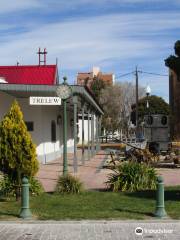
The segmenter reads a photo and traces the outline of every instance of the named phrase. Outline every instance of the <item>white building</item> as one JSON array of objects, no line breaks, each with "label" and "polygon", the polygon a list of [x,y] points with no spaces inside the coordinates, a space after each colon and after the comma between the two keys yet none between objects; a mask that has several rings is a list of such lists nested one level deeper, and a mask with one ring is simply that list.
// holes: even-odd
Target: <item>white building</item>
[{"label": "white building", "polygon": [[[0,79],[4,80],[0,82],[0,121],[10,108],[11,104],[15,98],[20,105],[28,129],[32,136],[33,141],[37,147],[37,155],[40,162],[46,163],[59,157],[63,151],[63,105],[59,106],[39,105],[37,106],[29,104],[29,96],[54,97],[56,96],[56,90],[59,85],[58,82],[58,70],[56,65],[33,65],[31,66],[0,66]],[[85,135],[88,145],[88,150],[91,151],[91,157],[98,148],[94,147],[98,145],[99,141],[98,136],[100,125],[99,121],[100,117],[103,112],[101,108],[94,99],[91,93],[83,86],[71,86],[72,92],[72,96],[67,101],[67,118],[68,130],[67,135],[68,139],[67,144],[68,148],[68,152],[74,152],[74,163],[77,164],[77,158],[76,154],[77,148],[77,136],[78,112],[85,116],[88,114],[93,119],[95,115],[97,120],[92,123],[92,120],[86,121],[87,125],[79,133],[81,136],[83,148],[84,148],[84,137]],[[85,121],[83,117],[82,122],[82,127]],[[97,132],[94,131],[96,125]]]}]

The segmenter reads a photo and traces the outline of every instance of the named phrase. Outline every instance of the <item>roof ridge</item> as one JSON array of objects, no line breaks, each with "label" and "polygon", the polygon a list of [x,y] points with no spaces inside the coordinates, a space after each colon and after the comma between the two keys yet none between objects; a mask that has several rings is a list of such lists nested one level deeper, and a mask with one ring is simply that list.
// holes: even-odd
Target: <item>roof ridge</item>
[{"label": "roof ridge", "polygon": [[55,67],[58,65],[54,64],[49,64],[47,65],[17,65],[19,66],[15,65],[10,65],[0,66],[0,68],[22,68],[25,67],[23,68],[28,67],[33,67],[31,68],[36,67]]}]

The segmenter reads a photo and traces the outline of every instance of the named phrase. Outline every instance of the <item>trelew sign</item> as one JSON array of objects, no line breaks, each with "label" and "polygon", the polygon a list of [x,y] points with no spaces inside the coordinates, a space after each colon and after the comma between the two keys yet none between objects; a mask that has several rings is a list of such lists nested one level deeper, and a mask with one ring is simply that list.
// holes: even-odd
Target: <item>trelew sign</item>
[{"label": "trelew sign", "polygon": [[32,105],[61,105],[61,98],[57,97],[33,97],[35,96],[29,98],[29,104]]}]

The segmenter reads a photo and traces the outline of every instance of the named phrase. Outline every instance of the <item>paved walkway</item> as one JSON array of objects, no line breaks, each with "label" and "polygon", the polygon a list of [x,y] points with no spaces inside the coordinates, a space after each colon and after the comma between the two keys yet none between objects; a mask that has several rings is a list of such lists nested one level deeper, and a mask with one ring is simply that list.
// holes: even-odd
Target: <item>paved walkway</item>
[{"label": "paved walkway", "polygon": [[[106,189],[106,183],[108,174],[113,171],[106,169],[102,168],[103,165],[108,156],[106,155],[105,151],[101,151],[89,161],[87,159],[87,154],[86,152],[85,163],[86,164],[82,165],[81,158],[81,152],[79,149],[78,154],[78,173],[74,174],[73,165],[73,154],[68,154],[68,171],[72,174],[78,177],[83,182],[86,189]],[[43,164],[40,165],[40,169],[37,177],[42,183],[44,187],[46,192],[52,192],[55,188],[58,176],[62,174],[63,168],[63,159],[61,158],[56,160],[45,165]],[[166,186],[180,185],[180,169],[178,168],[173,169],[173,168],[162,168],[157,170],[158,173],[163,176],[164,180]]]},{"label": "paved walkway", "polygon": [[[73,175],[77,176],[83,182],[86,189],[102,189],[106,188],[105,180],[106,181],[107,179],[107,175],[112,171],[107,169],[102,169],[102,167],[104,163],[107,158],[107,156],[104,151],[99,151],[97,155],[93,157],[89,162],[87,159],[87,153],[86,151],[85,158],[85,163],[83,166],[81,159],[81,152],[79,149],[78,154],[78,172],[74,174],[73,161],[73,154],[68,154],[68,172]],[[54,190],[55,188],[58,177],[63,174],[63,161],[62,157],[45,165],[43,164],[40,165],[40,169],[37,176],[38,178],[42,183],[44,187],[45,191],[50,192]]]},{"label": "paved walkway", "polygon": [[161,169],[157,169],[157,172],[161,175],[162,175],[164,180],[164,184],[167,186],[172,186],[179,185],[180,187],[180,168],[159,168]]},{"label": "paved walkway", "polygon": [[[135,240],[141,239],[172,240],[176,240],[180,239],[180,222],[176,221],[166,221],[162,222],[158,221],[135,221],[86,221],[72,222],[66,221],[68,222],[48,222],[24,223],[0,223],[0,240],[70,240],[74,239],[79,240]],[[137,236],[137,233],[142,234]]]}]

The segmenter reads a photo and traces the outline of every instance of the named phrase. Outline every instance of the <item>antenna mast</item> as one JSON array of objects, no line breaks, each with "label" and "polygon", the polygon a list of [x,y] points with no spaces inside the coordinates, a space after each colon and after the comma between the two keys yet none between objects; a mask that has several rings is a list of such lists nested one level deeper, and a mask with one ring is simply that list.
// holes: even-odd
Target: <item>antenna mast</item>
[{"label": "antenna mast", "polygon": [[[41,48],[38,49],[40,50],[36,53],[39,55],[39,65],[40,67],[41,63],[45,63],[43,64],[46,65],[46,58],[47,52],[45,47],[43,52],[42,50],[41,52]],[[42,61],[41,59],[41,55],[44,55],[44,59]]]}]

